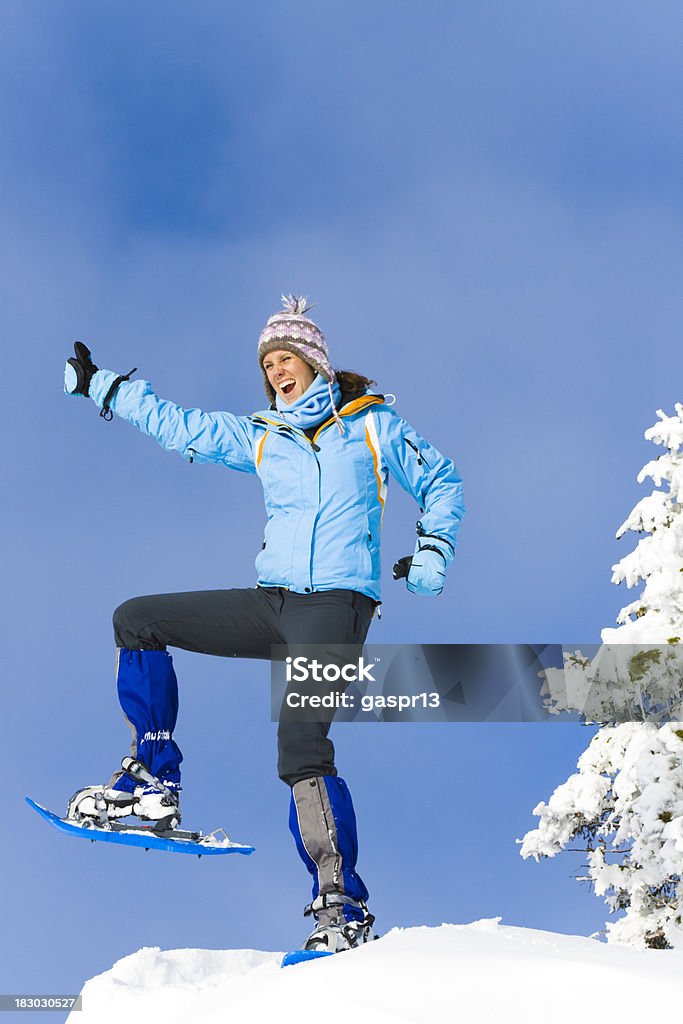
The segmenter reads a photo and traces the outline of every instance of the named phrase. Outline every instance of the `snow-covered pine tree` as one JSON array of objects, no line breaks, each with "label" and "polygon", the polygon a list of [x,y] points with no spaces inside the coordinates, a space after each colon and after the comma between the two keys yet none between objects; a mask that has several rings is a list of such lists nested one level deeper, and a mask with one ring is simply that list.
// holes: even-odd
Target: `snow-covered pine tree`
[{"label": "snow-covered pine tree", "polygon": [[[583,842],[588,853],[587,879],[613,912],[625,911],[621,917],[605,926],[608,941],[644,948],[683,948],[683,721],[659,726],[652,722],[631,722],[599,729],[578,762],[576,772],[532,812],[540,818],[539,826],[521,840],[521,856],[538,859],[555,855],[572,843]],[[617,533],[619,537],[630,530],[644,535],[633,551],[613,567],[612,581],[632,587],[644,581],[642,593],[619,613],[617,627],[602,630],[603,644],[656,644],[648,666],[664,673],[667,645],[679,655],[683,646],[683,405],[676,404],[674,417],[658,411],[659,422],[645,432],[645,437],[667,450],[640,470],[639,483],[650,477],[658,489],[638,503]],[[591,664],[588,660],[574,671],[591,674]],[[657,686],[657,671],[653,672],[651,684]],[[683,674],[678,685],[683,690]]]}]

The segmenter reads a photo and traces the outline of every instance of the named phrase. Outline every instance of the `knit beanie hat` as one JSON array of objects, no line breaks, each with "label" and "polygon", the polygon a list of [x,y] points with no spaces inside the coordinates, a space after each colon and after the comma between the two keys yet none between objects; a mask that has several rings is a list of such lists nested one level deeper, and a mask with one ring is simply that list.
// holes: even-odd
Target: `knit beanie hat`
[{"label": "knit beanie hat", "polygon": [[258,345],[258,360],[262,370],[266,392],[271,403],[275,401],[275,393],[268,380],[263,364],[264,357],[270,352],[278,350],[287,350],[300,357],[327,381],[330,394],[332,394],[332,384],[336,379],[336,374],[331,365],[327,343],[321,330],[312,320],[305,315],[312,307],[304,296],[298,297],[290,294],[282,296],[283,309],[269,318],[265,327],[260,335]]}]

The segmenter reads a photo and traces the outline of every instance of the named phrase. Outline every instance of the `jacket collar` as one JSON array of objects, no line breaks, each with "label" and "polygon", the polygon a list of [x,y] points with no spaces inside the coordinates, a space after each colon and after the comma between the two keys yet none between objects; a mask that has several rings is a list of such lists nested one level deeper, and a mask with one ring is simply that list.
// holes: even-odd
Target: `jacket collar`
[{"label": "jacket collar", "polygon": [[[371,405],[384,403],[384,395],[366,394],[351,398],[342,394],[342,400],[337,410],[340,417],[352,416]],[[254,413],[249,417],[253,422],[268,425],[287,432],[303,434],[302,431],[288,423],[278,414],[277,410],[272,407],[266,410]],[[314,441],[326,427],[335,422],[334,417],[330,417],[317,427]]]}]

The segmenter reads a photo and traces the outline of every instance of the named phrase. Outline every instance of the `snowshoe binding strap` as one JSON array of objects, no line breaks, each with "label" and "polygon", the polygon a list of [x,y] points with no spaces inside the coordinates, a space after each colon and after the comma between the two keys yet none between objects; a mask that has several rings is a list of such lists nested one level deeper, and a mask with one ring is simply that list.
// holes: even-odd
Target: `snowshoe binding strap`
[{"label": "snowshoe binding strap", "polygon": [[106,826],[109,824],[109,819],[107,811],[107,806],[102,791],[94,794],[95,807],[98,815],[100,826]]},{"label": "snowshoe binding strap", "polygon": [[124,772],[140,785],[146,785],[151,787],[172,801],[174,805],[178,802],[177,793],[173,791],[152,774],[144,763],[131,757],[124,757],[121,762],[121,766]]},{"label": "snowshoe binding strap", "polygon": [[304,916],[317,915],[320,911],[348,905],[362,912],[363,914],[362,925],[371,928],[376,918],[369,911],[367,905],[364,901],[354,899],[344,894],[337,892],[331,892],[322,894],[304,908]]}]

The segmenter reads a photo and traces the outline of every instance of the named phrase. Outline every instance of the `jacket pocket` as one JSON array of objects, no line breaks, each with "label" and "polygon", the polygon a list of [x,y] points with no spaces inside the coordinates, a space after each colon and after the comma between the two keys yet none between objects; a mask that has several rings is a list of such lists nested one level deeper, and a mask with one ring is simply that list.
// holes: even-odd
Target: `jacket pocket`
[{"label": "jacket pocket", "polygon": [[366,514],[364,533],[361,546],[361,575],[367,579],[371,579],[373,572],[373,559],[372,554],[373,536],[369,518]]},{"label": "jacket pocket", "polygon": [[183,456],[188,460],[190,464],[215,461],[210,456],[197,450],[193,446],[189,446],[183,450]]}]

